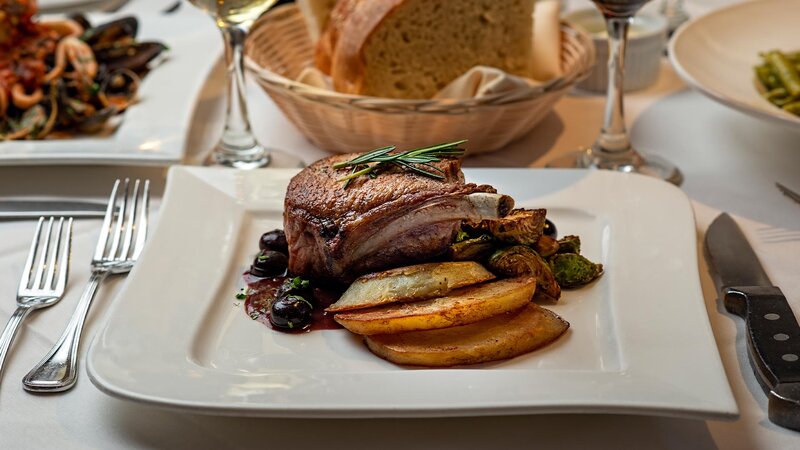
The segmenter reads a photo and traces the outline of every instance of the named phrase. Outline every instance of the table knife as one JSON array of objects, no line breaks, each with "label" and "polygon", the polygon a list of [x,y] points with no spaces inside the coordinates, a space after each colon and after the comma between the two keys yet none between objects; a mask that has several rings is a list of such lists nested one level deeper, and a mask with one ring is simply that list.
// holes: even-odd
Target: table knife
[{"label": "table knife", "polygon": [[707,231],[705,243],[713,270],[719,275],[719,286],[726,310],[743,318],[745,322],[749,359],[756,377],[768,396],[768,417],[773,423],[789,429],[800,430],[800,327],[789,304],[780,289],[772,284],[744,235],[733,219],[724,213],[714,220]]},{"label": "table knife", "polygon": [[107,204],[103,201],[75,200],[52,198],[0,198],[0,220],[8,220],[37,218],[41,216],[66,216],[78,218],[103,217],[105,213]]}]

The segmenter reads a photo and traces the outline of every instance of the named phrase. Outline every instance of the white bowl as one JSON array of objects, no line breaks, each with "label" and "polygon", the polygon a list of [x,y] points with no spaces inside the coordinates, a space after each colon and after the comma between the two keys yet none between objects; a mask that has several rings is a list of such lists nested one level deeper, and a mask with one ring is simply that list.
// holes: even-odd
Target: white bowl
[{"label": "white bowl", "polygon": [[[667,41],[667,20],[659,15],[643,13],[634,17],[629,30],[625,59],[624,91],[631,91],[645,88],[653,84],[658,78],[661,57]],[[575,11],[565,16],[565,20],[585,30],[592,36],[596,49],[596,63],[589,76],[577,85],[580,89],[596,92],[605,92],[608,84],[608,74],[607,63],[609,55],[605,22],[598,10],[593,8]]]},{"label": "white bowl", "polygon": [[738,3],[705,15],[685,24],[673,35],[669,52],[673,66],[680,77],[692,87],[720,103],[756,117],[798,128],[800,124],[800,117],[793,115],[770,103],[760,95],[752,68],[760,63],[759,53],[773,49],[788,51],[800,50],[800,27],[796,24],[800,13],[800,3],[796,0],[762,0],[757,2]]}]

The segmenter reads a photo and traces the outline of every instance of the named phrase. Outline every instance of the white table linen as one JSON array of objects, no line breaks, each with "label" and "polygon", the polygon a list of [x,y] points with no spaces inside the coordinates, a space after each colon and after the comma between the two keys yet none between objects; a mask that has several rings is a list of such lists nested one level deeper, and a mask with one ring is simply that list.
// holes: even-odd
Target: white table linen
[{"label": "white table linen", "polygon": [[[765,122],[724,107],[687,88],[665,60],[656,86],[627,95],[626,110],[633,143],[640,149],[663,156],[679,166],[686,177],[682,187],[695,206],[701,279],[708,313],[727,375],[742,415],[736,422],[722,422],[636,416],[592,415],[544,415],[478,418],[349,420],[256,419],[207,416],[167,411],[112,398],[100,392],[87,378],[84,364],[88,343],[102,327],[112,301],[125,279],[120,277],[101,287],[86,325],[80,360],[80,378],[75,389],[56,395],[33,395],[23,391],[20,380],[57,340],[89,276],[89,262],[99,230],[100,220],[80,220],[75,223],[74,250],[68,293],[58,305],[33,313],[12,347],[0,384],[0,449],[35,448],[86,449],[137,448],[397,448],[477,449],[498,448],[687,448],[800,449],[800,433],[782,429],[767,421],[766,398],[753,374],[746,355],[742,320],[724,311],[716,293],[702,249],[703,235],[712,219],[723,210],[732,213],[755,248],[771,280],[781,288],[798,314],[800,305],[800,207],[776,191],[775,180],[800,191],[800,130]],[[467,159],[467,167],[540,167],[550,159],[595,139],[603,114],[603,97],[577,94],[564,98],[542,124],[520,141],[499,152]],[[153,181],[155,222],[166,171],[160,168],[72,167],[0,167],[0,195],[55,194],[104,198],[116,177],[150,177]],[[250,83],[248,93],[255,132],[268,145],[298,153],[307,163],[327,155],[304,139],[258,87]],[[0,321],[5,321],[13,311],[16,288],[34,226],[32,221],[0,222]],[[193,123],[186,163],[198,163],[220,132],[222,68],[218,64],[204,90]],[[729,2],[688,1],[690,15],[698,15]],[[159,7],[171,2],[136,0],[125,8]],[[589,6],[588,2],[573,1],[569,7]],[[183,4],[180,13],[193,14],[192,9]]]}]

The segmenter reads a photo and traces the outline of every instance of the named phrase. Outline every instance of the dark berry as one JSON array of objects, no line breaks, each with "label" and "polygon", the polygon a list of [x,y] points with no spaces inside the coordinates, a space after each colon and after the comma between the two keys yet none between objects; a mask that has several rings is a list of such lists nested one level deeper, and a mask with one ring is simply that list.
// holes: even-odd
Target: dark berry
[{"label": "dark berry", "polygon": [[258,277],[270,277],[281,276],[286,272],[288,265],[288,257],[284,254],[276,251],[268,250],[263,250],[256,256],[250,269],[251,274]]},{"label": "dark berry", "polygon": [[313,307],[307,300],[302,297],[295,295],[288,295],[290,296],[276,298],[271,307],[269,320],[272,325],[278,328],[289,330],[300,330],[311,324]]},{"label": "dark berry", "polygon": [[282,230],[274,230],[262,234],[259,241],[259,248],[262,250],[271,250],[283,253],[288,255],[288,245],[285,234]]}]

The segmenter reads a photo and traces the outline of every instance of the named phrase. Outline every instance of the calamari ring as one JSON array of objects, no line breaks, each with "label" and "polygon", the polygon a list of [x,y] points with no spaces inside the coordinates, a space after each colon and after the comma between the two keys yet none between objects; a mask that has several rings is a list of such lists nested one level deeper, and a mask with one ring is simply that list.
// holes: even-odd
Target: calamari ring
[{"label": "calamari ring", "polygon": [[96,75],[98,70],[98,66],[93,52],[90,46],[81,40],[75,37],[67,37],[60,40],[56,48],[55,57],[55,62],[52,70],[44,75],[43,82],[48,83],[64,74],[68,60],[71,63],[76,72],[87,79],[92,80]]},{"label": "calamari ring", "polygon": [[11,95],[13,104],[18,108],[23,109],[27,109],[32,107],[38,103],[43,99],[43,93],[41,88],[37,88],[33,93],[27,94],[22,84],[21,83],[17,83],[11,87]]}]

